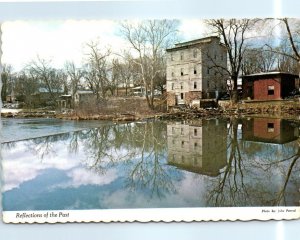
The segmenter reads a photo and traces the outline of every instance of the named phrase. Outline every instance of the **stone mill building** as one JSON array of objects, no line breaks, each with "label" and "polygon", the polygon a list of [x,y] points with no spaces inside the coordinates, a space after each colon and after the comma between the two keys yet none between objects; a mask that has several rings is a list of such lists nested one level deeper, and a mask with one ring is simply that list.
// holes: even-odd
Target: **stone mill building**
[{"label": "stone mill building", "polygon": [[200,104],[201,99],[209,99],[218,98],[219,95],[227,91],[226,77],[225,77],[227,65],[227,54],[225,46],[221,44],[219,37],[213,36],[185,42],[177,43],[173,48],[166,49],[167,53],[167,103],[168,107],[180,105],[194,105]]}]

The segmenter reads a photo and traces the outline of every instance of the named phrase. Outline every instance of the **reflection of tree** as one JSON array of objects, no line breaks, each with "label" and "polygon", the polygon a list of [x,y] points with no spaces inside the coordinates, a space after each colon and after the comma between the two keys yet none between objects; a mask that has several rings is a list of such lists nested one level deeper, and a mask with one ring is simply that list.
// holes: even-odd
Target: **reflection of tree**
[{"label": "reflection of tree", "polygon": [[[277,144],[250,142],[246,143],[238,140],[238,119],[230,119],[228,131],[229,144],[228,147],[228,158],[227,165],[221,175],[217,178],[211,180],[210,190],[207,197],[209,205],[218,206],[262,206],[283,205],[296,204],[292,202],[295,197],[297,186],[299,183],[299,178],[297,178],[295,173],[300,170],[298,160],[300,155],[299,140],[297,145],[293,142],[286,144]],[[280,155],[276,154],[280,151]]]},{"label": "reflection of tree", "polygon": [[[127,159],[133,156],[134,152],[127,151],[127,150],[122,148],[121,142],[126,139],[121,140],[122,136],[121,134],[116,134],[121,126],[121,131],[123,131],[122,126],[116,125],[105,125],[101,127],[93,129],[89,129],[86,133],[85,139],[83,139],[83,143],[85,156],[85,164],[91,169],[97,172],[102,173],[106,172],[110,168],[114,166],[119,162]],[[123,133],[126,134],[126,132]]]},{"label": "reflection of tree", "polygon": [[137,157],[133,161],[127,162],[128,174],[127,184],[132,190],[136,190],[141,189],[149,191],[151,196],[154,194],[159,197],[163,197],[165,193],[176,190],[173,184],[173,176],[170,169],[164,162],[166,149],[166,125],[162,123],[158,122],[149,122],[144,124],[140,130],[135,133],[137,133],[136,137],[139,148],[139,153]]},{"label": "reflection of tree", "polygon": [[244,183],[244,167],[243,163],[237,135],[238,135],[238,119],[234,117],[230,119],[228,131],[228,144],[227,151],[229,151],[229,155],[226,167],[220,176],[216,179],[218,183],[209,193],[208,202],[212,202],[214,206],[237,206],[241,204],[241,202],[247,199],[248,195],[246,187]]},{"label": "reflection of tree", "polygon": [[[276,160],[278,161],[269,161],[269,159],[266,160],[268,161],[259,162],[255,161],[256,167],[261,169],[266,172],[267,171],[272,173],[278,170],[284,177],[282,180],[283,184],[279,187],[279,191],[273,197],[272,196],[268,202],[271,205],[287,205],[288,203],[286,199],[288,184],[293,178],[293,172],[299,171],[300,170],[299,165],[297,167],[297,163],[300,157],[300,137],[297,141],[297,146],[293,146],[293,150],[296,150],[294,154],[291,155],[282,159]],[[295,187],[296,190],[298,185],[297,180],[299,181],[299,178],[296,177],[296,182],[294,183]],[[286,147],[286,148],[288,152],[289,147]]]},{"label": "reflection of tree", "polygon": [[60,141],[64,141],[68,139],[69,137],[69,133],[66,133],[62,134],[52,135],[44,137],[34,138],[26,142],[26,147],[27,147],[29,151],[31,151],[34,155],[42,160],[46,157],[57,154],[56,153],[54,147],[56,142]]},{"label": "reflection of tree", "polygon": [[296,162],[299,160],[300,154],[299,148],[297,155],[298,156],[294,156],[288,168],[288,170],[286,174],[286,179],[285,177],[284,183],[282,188],[279,192],[277,199],[274,201],[274,205],[280,205],[280,204],[283,199],[285,203],[285,196],[287,185],[290,179],[293,169],[296,164]]},{"label": "reflection of tree", "polygon": [[169,191],[174,191],[174,187],[172,181],[171,171],[165,163],[166,143],[166,126],[163,122],[152,122],[118,124],[112,125],[104,125],[98,128],[81,131],[73,133],[70,138],[69,149],[76,154],[80,144],[84,153],[84,164],[90,169],[102,175],[110,169],[114,167],[121,169],[124,167],[125,171],[126,186],[133,190],[141,190],[160,196]]},{"label": "reflection of tree", "polygon": [[7,149],[8,150],[12,149],[16,147],[16,142],[4,142],[6,143],[2,143],[0,144],[1,148]]}]

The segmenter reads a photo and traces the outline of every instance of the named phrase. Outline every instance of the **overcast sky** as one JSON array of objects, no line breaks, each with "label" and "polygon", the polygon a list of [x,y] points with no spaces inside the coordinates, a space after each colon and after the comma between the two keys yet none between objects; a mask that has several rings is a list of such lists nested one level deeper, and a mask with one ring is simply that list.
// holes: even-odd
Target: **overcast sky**
[{"label": "overcast sky", "polygon": [[[3,64],[11,64],[15,71],[21,70],[25,65],[38,56],[52,61],[53,66],[58,68],[63,67],[64,63],[71,60],[80,66],[86,50],[84,47],[86,43],[92,40],[94,41],[98,39],[103,45],[108,46],[115,52],[122,48],[126,47],[126,43],[118,32],[118,22],[110,20],[102,20],[86,21],[68,20],[66,21],[18,21],[4,22],[2,26],[2,49],[3,53],[2,60]],[[202,20],[181,20],[179,27],[179,35],[186,41],[198,38],[204,37],[207,31]]]}]

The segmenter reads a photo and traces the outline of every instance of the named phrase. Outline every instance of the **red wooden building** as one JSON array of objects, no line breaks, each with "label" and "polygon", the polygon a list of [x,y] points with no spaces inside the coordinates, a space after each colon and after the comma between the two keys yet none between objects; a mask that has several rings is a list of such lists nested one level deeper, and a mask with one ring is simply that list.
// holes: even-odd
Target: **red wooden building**
[{"label": "red wooden building", "polygon": [[294,89],[299,87],[298,79],[298,75],[282,72],[266,72],[262,73],[258,73],[249,75],[242,76],[242,81],[243,97],[244,99],[261,100],[278,100],[283,99],[289,95]]}]

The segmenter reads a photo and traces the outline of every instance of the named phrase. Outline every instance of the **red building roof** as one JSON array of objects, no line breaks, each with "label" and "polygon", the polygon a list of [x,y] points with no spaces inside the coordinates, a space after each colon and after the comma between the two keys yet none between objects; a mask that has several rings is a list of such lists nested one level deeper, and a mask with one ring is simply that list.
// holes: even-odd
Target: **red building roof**
[{"label": "red building roof", "polygon": [[270,72],[263,72],[257,73],[246,75],[240,76],[243,78],[254,78],[262,76],[267,76],[282,75],[286,75],[290,76],[299,77],[299,75],[294,74],[286,72],[274,71]]}]

